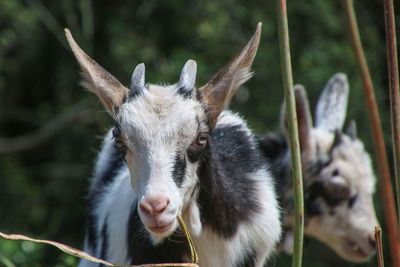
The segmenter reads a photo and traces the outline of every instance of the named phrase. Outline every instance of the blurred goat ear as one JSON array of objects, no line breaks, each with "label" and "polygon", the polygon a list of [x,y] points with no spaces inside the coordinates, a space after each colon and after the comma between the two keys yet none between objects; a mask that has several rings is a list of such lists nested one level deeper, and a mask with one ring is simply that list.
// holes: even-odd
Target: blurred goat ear
[{"label": "blurred goat ear", "polygon": [[320,96],[316,108],[316,122],[315,124],[316,128],[320,128],[328,131],[333,132],[336,130],[342,130],[344,122],[346,117],[347,107],[349,92],[349,88],[347,78],[345,74],[341,73],[338,73],[331,77]]},{"label": "blurred goat ear", "polygon": [[228,105],[232,97],[243,83],[250,79],[252,75],[250,68],[256,54],[258,48],[261,32],[261,23],[258,23],[256,30],[253,36],[247,44],[239,54],[219,71],[207,84],[199,89],[202,96],[202,100],[207,106],[211,129],[215,127],[219,115]]},{"label": "blurred goat ear", "polygon": [[[299,133],[299,137],[301,152],[307,151],[311,149],[311,137],[312,121],[307,94],[303,86],[297,83],[294,87],[296,106],[297,120]],[[288,137],[288,130],[286,110],[286,106],[284,101],[281,108],[281,127],[282,127],[286,137]]]},{"label": "blurred goat ear", "polygon": [[69,44],[75,56],[78,61],[83,72],[84,80],[82,85],[90,91],[96,94],[111,116],[115,117],[117,111],[120,106],[123,102],[127,94],[128,89],[122,85],[119,81],[104,69],[96,62],[85,53],[77,44],[73,38],[69,30],[65,29],[66,36]]}]

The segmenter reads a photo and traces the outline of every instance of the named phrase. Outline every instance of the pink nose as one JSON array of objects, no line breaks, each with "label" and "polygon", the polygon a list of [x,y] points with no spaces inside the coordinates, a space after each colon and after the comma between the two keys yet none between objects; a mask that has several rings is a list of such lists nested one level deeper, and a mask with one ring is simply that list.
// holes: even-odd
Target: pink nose
[{"label": "pink nose", "polygon": [[168,198],[164,196],[159,196],[155,197],[145,197],[141,200],[139,205],[142,212],[153,217],[155,217],[162,213],[166,208],[170,202]]}]

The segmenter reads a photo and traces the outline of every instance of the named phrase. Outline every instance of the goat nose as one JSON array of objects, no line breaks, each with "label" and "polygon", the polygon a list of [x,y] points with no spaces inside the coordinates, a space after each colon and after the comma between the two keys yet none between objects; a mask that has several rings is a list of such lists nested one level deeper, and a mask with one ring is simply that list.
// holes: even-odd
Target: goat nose
[{"label": "goat nose", "polygon": [[145,197],[141,200],[139,205],[142,212],[153,217],[155,217],[162,213],[166,208],[170,202],[168,198],[159,196],[157,197]]},{"label": "goat nose", "polygon": [[369,236],[368,234],[368,241],[371,246],[371,247],[376,248],[376,243],[374,234],[370,234]]}]

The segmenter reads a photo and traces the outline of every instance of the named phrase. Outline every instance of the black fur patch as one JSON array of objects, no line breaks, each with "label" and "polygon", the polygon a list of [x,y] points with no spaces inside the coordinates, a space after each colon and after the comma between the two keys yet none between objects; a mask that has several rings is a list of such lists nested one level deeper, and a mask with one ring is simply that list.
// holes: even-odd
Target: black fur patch
[{"label": "black fur patch", "polygon": [[[317,216],[322,214],[322,212],[321,208],[319,204],[316,200],[314,196],[314,199],[313,196],[307,196],[307,192],[306,194],[305,201],[304,206],[305,204],[305,211],[306,215],[310,217]],[[308,221],[307,219],[306,221]]]},{"label": "black fur patch", "polygon": [[129,91],[128,94],[128,101],[131,101],[135,99],[143,94],[143,88],[139,87],[133,87],[131,86]]},{"label": "black fur patch", "polygon": [[251,249],[249,248],[246,253],[246,254],[242,260],[238,263],[234,265],[237,267],[251,267],[255,266],[256,262],[256,254],[254,249]]},{"label": "black fur patch", "polygon": [[128,231],[127,235],[128,255],[133,265],[139,264],[160,263],[180,263],[184,262],[184,255],[190,255],[190,250],[186,239],[182,233],[178,232],[173,233],[170,237],[166,238],[162,243],[156,246],[153,246],[148,233],[140,219],[137,208],[137,203],[136,201],[132,204],[127,227]]},{"label": "black fur patch", "polygon": [[187,152],[188,158],[191,163],[194,163],[198,161],[204,150],[204,149],[199,148],[191,146],[187,149]]},{"label": "black fur patch", "polygon": [[200,91],[201,90],[195,89],[195,96],[197,101],[202,102],[202,95]]},{"label": "black fur patch", "polygon": [[312,184],[307,192],[310,196],[305,200],[308,202],[312,203],[316,198],[320,197],[326,202],[329,207],[334,207],[338,205],[340,203],[344,201],[344,199],[342,198],[338,198],[329,194],[322,183],[317,181]]},{"label": "black fur patch", "polygon": [[195,88],[191,88],[181,87],[177,90],[177,94],[178,94],[184,97],[185,98],[190,98],[192,97],[193,89]]},{"label": "black fur patch", "polygon": [[247,177],[248,174],[260,169],[265,168],[264,161],[265,161],[257,150],[253,149],[252,138],[247,135],[241,128],[241,126],[226,126],[222,127],[217,127],[211,134],[204,152],[202,156],[198,174],[200,180],[199,187],[199,195],[198,200],[200,208],[201,218],[203,224],[212,228],[218,235],[227,239],[234,236],[240,223],[250,221],[252,214],[259,210],[259,204],[255,195],[255,182]]},{"label": "black fur patch", "polygon": [[270,133],[271,134],[268,134],[264,137],[258,137],[257,140],[258,145],[261,150],[261,151],[266,158],[270,160],[274,160],[282,154],[283,154],[287,151],[288,147],[288,145],[284,136]]},{"label": "black fur patch", "polygon": [[175,158],[175,162],[173,168],[172,173],[174,181],[177,185],[179,187],[181,187],[185,173],[187,164],[186,163],[186,157],[184,154],[182,158],[181,156],[177,154]]},{"label": "black fur patch", "polygon": [[270,165],[270,170],[275,181],[276,187],[276,191],[281,207],[285,207],[284,202],[284,197],[286,194],[286,192],[292,188],[292,180],[290,176],[289,166],[289,162],[287,158],[288,145],[284,136],[282,135],[268,134],[264,137],[257,138],[257,143],[258,147],[262,153],[266,160]]},{"label": "black fur patch", "polygon": [[124,164],[124,158],[114,143],[113,144],[110,154],[108,155],[109,161],[107,162],[103,172],[101,172],[98,176],[94,177],[92,186],[87,198],[88,203],[87,226],[86,224],[88,239],[88,244],[93,251],[96,247],[96,243],[98,239],[96,230],[97,228],[97,220],[96,216],[92,212],[94,211],[101,193],[105,186],[112,182],[118,172]]}]

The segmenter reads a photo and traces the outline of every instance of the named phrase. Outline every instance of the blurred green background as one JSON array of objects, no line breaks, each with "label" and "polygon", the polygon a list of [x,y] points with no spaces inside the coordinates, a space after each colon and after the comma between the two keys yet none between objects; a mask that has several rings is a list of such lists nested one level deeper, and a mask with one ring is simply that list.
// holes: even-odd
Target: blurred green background
[{"label": "blurred green background", "polygon": [[[112,124],[96,97],[79,87],[79,68],[66,43],[63,28],[68,27],[82,48],[123,83],[128,85],[131,73],[136,65],[142,62],[146,64],[146,81],[153,83],[175,83],[186,60],[192,58],[198,62],[197,87],[203,84],[241,49],[253,33],[258,21],[264,22],[260,46],[253,68],[256,74],[238,93],[233,100],[230,108],[243,114],[257,134],[262,134],[268,131],[279,131],[279,110],[283,99],[275,9],[275,1],[261,1],[207,0],[199,1],[165,0],[121,1],[91,0],[72,1],[26,0],[0,0],[0,232],[19,233],[63,242],[81,249],[84,235],[85,197],[95,157],[100,147],[101,137]],[[351,88],[348,117],[356,119],[360,137],[366,144],[367,150],[372,152],[371,139],[363,96],[361,81],[349,41],[346,21],[340,1],[309,0],[305,1],[289,1],[288,8],[294,81],[305,85],[313,106],[327,79],[338,71],[348,74]],[[388,150],[391,155],[389,103],[387,88],[385,38],[382,1],[355,1],[359,24],[375,88]],[[9,260],[18,266],[75,266],[78,260],[50,247],[29,243],[0,240],[0,267]],[[358,265],[341,261],[329,248],[314,240],[306,240],[303,266],[377,266],[376,259]],[[276,266],[291,266],[291,257],[281,254],[272,261]],[[376,193],[375,200],[379,219],[385,231],[380,198]],[[384,251],[387,266],[391,266],[385,235]]]}]

